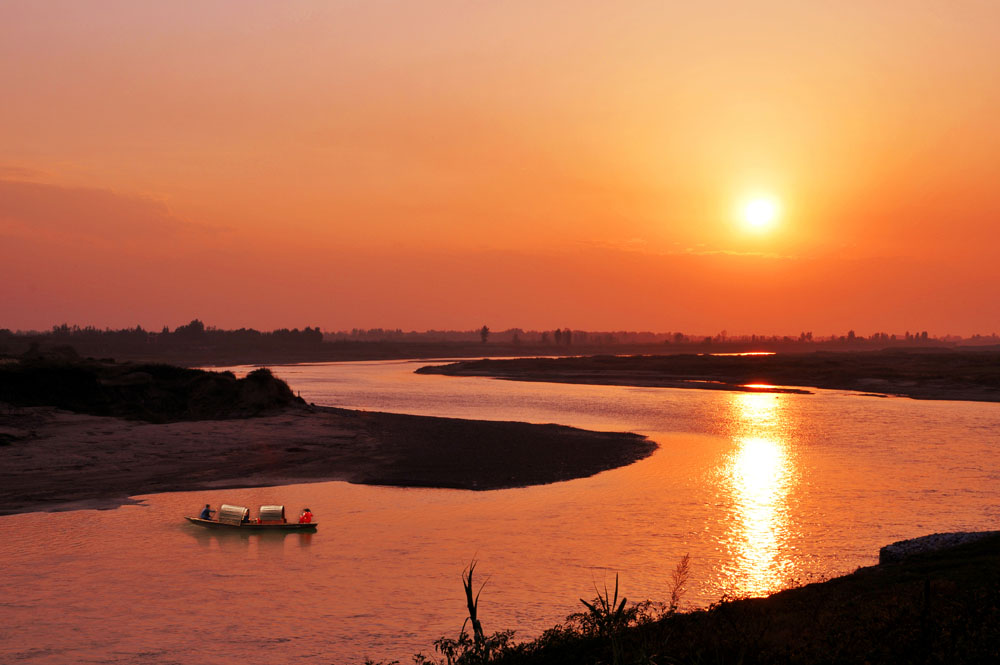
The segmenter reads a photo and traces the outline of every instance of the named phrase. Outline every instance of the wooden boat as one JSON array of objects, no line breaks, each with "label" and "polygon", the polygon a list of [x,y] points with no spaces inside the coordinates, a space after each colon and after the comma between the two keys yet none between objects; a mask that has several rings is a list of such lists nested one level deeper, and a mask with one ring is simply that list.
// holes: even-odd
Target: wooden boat
[{"label": "wooden boat", "polygon": [[249,532],[262,531],[308,532],[316,530],[318,523],[286,523],[283,506],[260,506],[259,517],[255,520],[249,520],[249,509],[242,506],[224,504],[220,507],[217,520],[208,520],[198,517],[184,516],[190,523],[207,528]]},{"label": "wooden boat", "polygon": [[205,520],[197,517],[185,516],[185,519],[194,524],[208,528],[249,531],[292,531],[299,532],[314,531],[319,524],[315,522],[311,523],[261,524],[251,522],[239,524],[234,524],[221,522],[214,520]]}]

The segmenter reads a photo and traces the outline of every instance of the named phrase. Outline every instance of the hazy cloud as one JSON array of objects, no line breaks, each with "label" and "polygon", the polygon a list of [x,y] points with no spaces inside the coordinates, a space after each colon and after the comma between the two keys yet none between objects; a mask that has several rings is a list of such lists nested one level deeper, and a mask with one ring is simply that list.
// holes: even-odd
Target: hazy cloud
[{"label": "hazy cloud", "polygon": [[31,180],[36,181],[48,176],[47,173],[36,169],[14,165],[4,165],[0,164],[0,180]]},{"label": "hazy cloud", "polygon": [[216,229],[186,222],[174,216],[163,202],[146,197],[123,195],[110,190],[70,187],[4,178],[0,180],[0,230],[17,235],[99,239],[108,242],[174,238],[182,233],[211,231]]}]

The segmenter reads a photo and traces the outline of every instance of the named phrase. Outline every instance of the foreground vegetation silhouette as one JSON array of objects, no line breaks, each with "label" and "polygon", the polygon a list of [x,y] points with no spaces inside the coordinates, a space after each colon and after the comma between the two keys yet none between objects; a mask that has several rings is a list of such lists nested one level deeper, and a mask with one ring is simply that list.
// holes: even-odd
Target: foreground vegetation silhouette
[{"label": "foreground vegetation silhouette", "polygon": [[[630,604],[619,595],[618,576],[611,592],[605,587],[593,601],[582,601],[586,611],[569,615],[566,622],[549,629],[534,640],[516,643],[510,630],[484,635],[479,619],[478,592],[469,606],[470,615],[457,638],[441,638],[434,643],[438,658],[415,654],[414,665],[480,665],[484,664],[623,665],[797,663],[810,665],[824,663],[996,663],[1000,657],[1000,536],[992,535],[976,542],[944,550],[914,555],[901,561],[860,569],[849,575],[780,592],[767,598],[724,598],[705,609],[686,612],[677,611],[690,568],[686,556],[675,568],[669,602],[657,604],[647,601]],[[475,562],[462,574],[468,600]],[[367,661],[366,665],[397,665],[399,661]],[[470,622],[475,628],[471,637],[465,628]]]}]

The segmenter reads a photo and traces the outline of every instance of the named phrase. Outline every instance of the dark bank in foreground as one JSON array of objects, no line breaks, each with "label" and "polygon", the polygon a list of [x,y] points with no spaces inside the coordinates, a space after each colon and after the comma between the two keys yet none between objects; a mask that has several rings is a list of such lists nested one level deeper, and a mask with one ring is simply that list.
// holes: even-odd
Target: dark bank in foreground
[{"label": "dark bank in foreground", "polygon": [[129,496],[160,492],[249,487],[335,480],[367,484],[484,490],[543,484],[587,476],[636,461],[651,454],[656,444],[636,434],[585,431],[571,427],[402,415],[310,406],[295,397],[285,384],[264,369],[238,380],[233,375],[157,365],[140,365],[48,359],[0,366],[0,514],[65,508],[112,507],[127,502]]},{"label": "dark bank in foreground", "polygon": [[500,359],[468,361],[419,368],[416,372],[457,376],[481,376],[523,381],[773,392],[804,392],[784,387],[791,386],[848,390],[921,399],[1000,401],[1000,353],[994,350],[892,350],[863,352],[824,352],[765,355],[707,355],[703,354]]},{"label": "dark bank in foreground", "polygon": [[916,663],[955,664],[992,663],[1000,660],[1000,531],[980,534],[940,534],[916,541],[946,546],[939,549],[898,544],[906,554],[838,578],[784,591],[765,598],[723,599],[704,610],[676,612],[676,595],[663,603],[628,603],[626,578],[621,585],[598,590],[598,598],[580,604],[581,611],[529,642],[517,643],[513,631],[484,631],[480,617],[488,614],[488,595],[469,603],[470,617],[479,620],[480,635],[463,629],[457,637],[445,636],[436,642],[430,655],[416,655],[415,664],[468,665],[487,663],[510,665],[688,664],[692,665],[750,663],[818,665],[829,663]]}]

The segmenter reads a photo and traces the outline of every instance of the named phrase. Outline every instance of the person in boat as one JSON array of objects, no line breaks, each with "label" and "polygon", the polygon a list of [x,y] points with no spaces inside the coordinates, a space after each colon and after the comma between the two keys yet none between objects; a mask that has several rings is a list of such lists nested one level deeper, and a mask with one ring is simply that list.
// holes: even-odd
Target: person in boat
[{"label": "person in boat", "polygon": [[216,512],[211,509],[210,504],[206,504],[204,508],[200,513],[199,518],[205,520],[212,520],[212,515]]},{"label": "person in boat", "polygon": [[248,524],[250,521],[250,512],[248,508],[244,512],[241,522],[243,524]]},{"label": "person in boat", "polygon": [[300,516],[299,521],[300,524],[307,523],[311,523],[312,521],[313,515],[308,507],[303,509],[303,510]]}]

